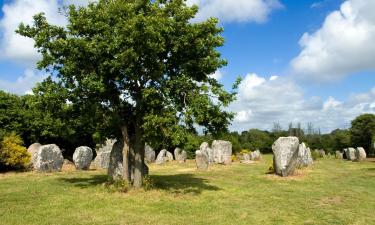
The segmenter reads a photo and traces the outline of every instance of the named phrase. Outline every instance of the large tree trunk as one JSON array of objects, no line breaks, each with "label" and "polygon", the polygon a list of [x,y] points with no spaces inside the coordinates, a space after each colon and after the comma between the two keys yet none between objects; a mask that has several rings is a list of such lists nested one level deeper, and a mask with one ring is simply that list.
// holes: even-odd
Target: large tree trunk
[{"label": "large tree trunk", "polygon": [[135,167],[133,186],[136,188],[141,188],[142,186],[143,178],[145,177],[146,173],[144,161],[144,144],[142,136],[142,130],[139,123],[138,122],[135,128],[135,136],[134,157],[134,169]]},{"label": "large tree trunk", "polygon": [[127,181],[128,182],[130,182],[129,163],[129,157],[130,141],[128,133],[128,129],[127,126],[122,126],[121,129],[124,144],[123,145],[122,155],[123,157],[123,179]]}]

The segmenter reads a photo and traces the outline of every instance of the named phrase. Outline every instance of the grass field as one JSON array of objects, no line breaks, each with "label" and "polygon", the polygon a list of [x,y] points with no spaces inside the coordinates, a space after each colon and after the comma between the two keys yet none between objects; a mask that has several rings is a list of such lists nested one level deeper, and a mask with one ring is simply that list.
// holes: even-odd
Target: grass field
[{"label": "grass field", "polygon": [[235,163],[231,166],[216,165],[207,172],[197,172],[193,161],[183,164],[172,163],[164,166],[150,165],[150,172],[156,186],[150,191],[131,191],[125,194],[109,192],[102,184],[106,181],[105,171],[94,171],[78,172],[73,170],[54,174],[24,173],[14,173],[0,174],[0,224],[9,225],[18,224],[22,225],[83,224],[177,224],[294,224],[375,224],[375,162],[358,163],[332,159],[324,159],[316,162],[311,168],[299,171],[295,177],[283,178],[265,174],[272,161],[271,156],[267,154],[261,162],[248,165]]}]

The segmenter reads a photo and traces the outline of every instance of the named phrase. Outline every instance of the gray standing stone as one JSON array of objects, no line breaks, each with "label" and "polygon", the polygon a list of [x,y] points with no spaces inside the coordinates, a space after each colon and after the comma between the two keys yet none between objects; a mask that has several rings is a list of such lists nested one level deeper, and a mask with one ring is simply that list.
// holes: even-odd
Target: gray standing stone
[{"label": "gray standing stone", "polygon": [[168,151],[166,152],[167,162],[172,162],[174,158],[173,159],[173,154],[170,152]]},{"label": "gray standing stone", "polygon": [[27,150],[31,156],[30,167],[34,167],[32,166],[34,165],[36,161],[37,153],[39,149],[42,145],[39,143],[35,143],[31,145],[30,145],[28,149]]},{"label": "gray standing stone", "polygon": [[245,154],[241,154],[243,159],[239,161],[241,162],[240,163],[248,164],[253,163],[255,162],[251,161],[251,159],[250,154],[246,153]]},{"label": "gray standing stone", "polygon": [[90,166],[93,156],[93,154],[92,149],[86,146],[82,146],[77,148],[76,148],[74,153],[73,156],[74,166],[75,164],[76,169],[81,170],[87,170],[91,167]]},{"label": "gray standing stone", "polygon": [[362,161],[366,160],[366,153],[364,149],[365,148],[359,147],[358,146],[355,152],[356,160],[358,161]]},{"label": "gray standing stone", "polygon": [[200,146],[200,150],[201,152],[205,152],[208,156],[209,160],[209,164],[213,164],[214,162],[214,156],[213,149],[209,147],[209,144],[207,142],[203,142]]},{"label": "gray standing stone", "polygon": [[93,165],[97,168],[106,169],[109,167],[110,155],[112,149],[114,144],[117,141],[114,139],[107,139],[104,144],[100,145],[99,144],[96,151],[97,155],[96,158],[94,160]]},{"label": "gray standing stone", "polygon": [[255,151],[250,153],[250,160],[257,161],[261,160],[261,152],[258,150]]},{"label": "gray standing stone", "polygon": [[356,160],[355,151],[357,151],[353,148],[348,148],[347,153],[347,159],[351,161],[352,161]]},{"label": "gray standing stone", "polygon": [[313,164],[313,161],[311,153],[310,148],[306,147],[305,143],[303,143],[299,145],[298,150],[298,154],[299,166],[302,167],[307,167]]},{"label": "gray standing stone", "polygon": [[173,154],[168,151],[165,149],[164,149],[160,151],[157,157],[155,163],[156,161],[156,164],[160,165],[166,163],[164,162],[169,162],[173,161]]},{"label": "gray standing stone", "polygon": [[48,172],[61,171],[62,166],[64,161],[60,148],[56,145],[55,144],[51,144],[49,145],[43,145],[38,148],[37,154],[35,159],[34,168],[36,170],[42,172]]},{"label": "gray standing stone", "polygon": [[223,164],[227,165],[231,164],[232,160],[232,146],[231,142],[227,141],[219,140],[214,140],[212,144],[213,154],[213,159],[215,163]]},{"label": "gray standing stone", "polygon": [[195,152],[196,156],[195,160],[196,162],[197,168],[198,170],[202,170],[204,171],[208,170],[209,163],[209,159],[207,154],[206,153],[201,151],[202,150],[198,150]]},{"label": "gray standing stone", "polygon": [[[116,141],[116,142],[113,146],[110,156],[110,160],[108,170],[108,175],[110,179],[115,180],[123,179],[123,157],[122,153],[123,147],[123,142],[121,141]],[[134,178],[134,174],[135,170],[133,161],[129,160],[129,167],[130,179],[133,180]],[[149,169],[148,168],[146,164],[143,165],[144,173],[144,174],[148,174]],[[131,148],[129,154],[129,159],[130,159],[133,151]]]},{"label": "gray standing stone", "polygon": [[339,152],[341,151],[336,151],[335,154],[335,158],[338,159],[343,159],[343,153]]},{"label": "gray standing stone", "polygon": [[179,148],[177,148],[174,150],[174,154],[176,161],[179,161],[177,162],[182,163],[186,162],[187,158],[187,153],[186,151]]},{"label": "gray standing stone", "polygon": [[145,160],[147,163],[151,163],[155,162],[156,153],[155,152],[150,146],[146,144],[145,147]]},{"label": "gray standing stone", "polygon": [[326,155],[324,150],[320,149],[322,150],[317,151],[319,152],[319,156],[322,158],[325,158]]},{"label": "gray standing stone", "polygon": [[276,142],[272,145],[273,155],[273,161],[274,167],[276,174],[285,177],[283,176],[288,176],[293,174],[295,170],[298,165],[298,155],[299,141],[297,137],[281,137],[276,140]]}]

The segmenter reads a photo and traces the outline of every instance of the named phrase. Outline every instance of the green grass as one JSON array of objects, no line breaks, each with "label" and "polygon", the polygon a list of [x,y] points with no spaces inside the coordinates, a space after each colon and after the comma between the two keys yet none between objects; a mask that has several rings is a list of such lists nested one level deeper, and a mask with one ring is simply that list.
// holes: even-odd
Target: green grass
[{"label": "green grass", "polygon": [[0,223],[5,225],[22,224],[50,225],[55,224],[156,224],[263,224],[375,224],[375,162],[357,163],[331,159],[324,159],[316,162],[312,168],[301,171],[295,176],[287,179],[265,174],[273,159],[268,155],[259,163],[248,165],[235,163],[231,166],[216,165],[207,172],[196,172],[193,162],[150,167],[151,176],[156,186],[150,191],[131,191],[125,194],[109,192],[102,184],[106,181],[105,171],[92,171],[82,172],[70,171],[53,174],[23,173],[10,173],[0,175]]}]

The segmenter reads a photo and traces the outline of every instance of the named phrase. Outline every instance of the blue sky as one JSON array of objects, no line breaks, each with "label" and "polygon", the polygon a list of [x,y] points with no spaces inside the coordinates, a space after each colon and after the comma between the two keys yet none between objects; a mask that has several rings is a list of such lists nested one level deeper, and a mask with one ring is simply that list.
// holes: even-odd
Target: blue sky
[{"label": "blue sky", "polygon": [[[228,108],[237,113],[231,129],[240,131],[252,128],[271,129],[273,122],[279,122],[284,128],[290,122],[305,124],[310,121],[325,132],[338,128],[348,128],[351,120],[362,113],[375,113],[375,43],[375,16],[372,15],[375,10],[375,1],[357,0],[305,0],[301,1],[291,0],[188,0],[187,4],[197,4],[201,8],[194,23],[212,16],[218,17],[224,29],[225,46],[219,49],[223,57],[228,60],[228,66],[219,70],[214,76],[229,89],[237,76],[241,76],[243,81],[240,87],[237,101]],[[17,24],[22,21],[29,22],[33,14],[42,10],[53,23],[64,25],[64,18],[56,13],[62,3],[69,4],[73,0],[0,0],[1,9],[0,16],[0,47],[2,53],[0,57],[0,89],[19,94],[29,92],[34,85],[45,77],[44,72],[34,70],[38,56],[32,48],[32,42],[18,37],[12,31]],[[79,0],[77,4],[84,5],[88,0]]]}]

